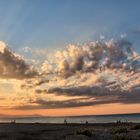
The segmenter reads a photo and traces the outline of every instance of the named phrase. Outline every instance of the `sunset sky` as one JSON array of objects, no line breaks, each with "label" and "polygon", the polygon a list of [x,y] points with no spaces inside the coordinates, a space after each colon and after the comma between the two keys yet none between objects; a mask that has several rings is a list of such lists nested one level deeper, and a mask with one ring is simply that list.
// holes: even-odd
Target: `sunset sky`
[{"label": "sunset sky", "polygon": [[0,86],[0,114],[13,115],[42,115],[53,116],[80,115],[103,114],[134,113],[140,113],[140,28],[140,7],[139,9],[140,1],[138,0],[129,0],[125,1],[119,0],[116,1],[110,0],[28,0],[0,0]]}]

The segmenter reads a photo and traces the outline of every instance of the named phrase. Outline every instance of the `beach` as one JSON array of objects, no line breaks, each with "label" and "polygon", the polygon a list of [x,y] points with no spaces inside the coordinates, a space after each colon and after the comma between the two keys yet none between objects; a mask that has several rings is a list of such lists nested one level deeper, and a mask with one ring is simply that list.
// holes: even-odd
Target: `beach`
[{"label": "beach", "polygon": [[31,123],[1,123],[0,126],[0,140],[140,140],[140,123],[105,123],[85,124],[59,124]]}]

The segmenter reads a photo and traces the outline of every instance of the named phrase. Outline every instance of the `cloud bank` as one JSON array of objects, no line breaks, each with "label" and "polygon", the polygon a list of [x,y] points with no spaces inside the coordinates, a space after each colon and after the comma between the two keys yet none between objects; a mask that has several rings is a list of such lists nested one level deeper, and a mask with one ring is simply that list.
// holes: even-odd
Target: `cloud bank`
[{"label": "cloud bank", "polygon": [[28,65],[22,57],[16,54],[9,50],[7,46],[3,43],[0,44],[0,78],[13,78],[21,80],[24,79],[21,86],[21,89],[30,91],[34,94],[27,102],[22,105],[16,106],[10,108],[19,109],[46,109],[63,108],[67,108],[85,106],[92,106],[104,104],[118,103],[125,104],[140,104],[140,56],[133,47],[131,43],[123,38],[117,41],[112,39],[108,41],[96,41],[85,43],[81,45],[70,45],[65,49],[61,51],[57,51],[48,57],[41,66],[36,68],[31,65]]}]

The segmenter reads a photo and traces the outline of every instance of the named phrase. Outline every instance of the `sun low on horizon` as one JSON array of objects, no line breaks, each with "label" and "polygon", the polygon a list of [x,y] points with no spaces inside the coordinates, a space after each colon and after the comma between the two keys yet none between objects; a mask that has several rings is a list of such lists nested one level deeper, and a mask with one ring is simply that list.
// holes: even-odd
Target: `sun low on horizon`
[{"label": "sun low on horizon", "polygon": [[140,27],[140,22],[138,13],[140,12],[139,6],[140,2],[128,0],[126,5],[126,1],[117,1],[117,2],[109,0],[105,1],[91,0],[70,0],[59,0],[61,1],[53,0],[12,0],[0,1],[0,89],[0,115],[24,115],[61,116],[95,115],[112,114],[140,113]]}]

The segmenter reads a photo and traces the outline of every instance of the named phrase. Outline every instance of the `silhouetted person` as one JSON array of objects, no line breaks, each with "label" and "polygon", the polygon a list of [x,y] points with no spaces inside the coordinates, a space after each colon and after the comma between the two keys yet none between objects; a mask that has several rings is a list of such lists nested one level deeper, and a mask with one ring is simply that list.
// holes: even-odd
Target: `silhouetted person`
[{"label": "silhouetted person", "polygon": [[121,124],[121,121],[119,120],[118,119],[117,124]]},{"label": "silhouetted person", "polygon": [[14,125],[16,122],[16,120],[13,120]]},{"label": "silhouetted person", "polygon": [[67,120],[65,118],[64,123],[65,124],[67,124]]},{"label": "silhouetted person", "polygon": [[11,124],[15,124],[16,122],[16,120],[11,120]]}]

